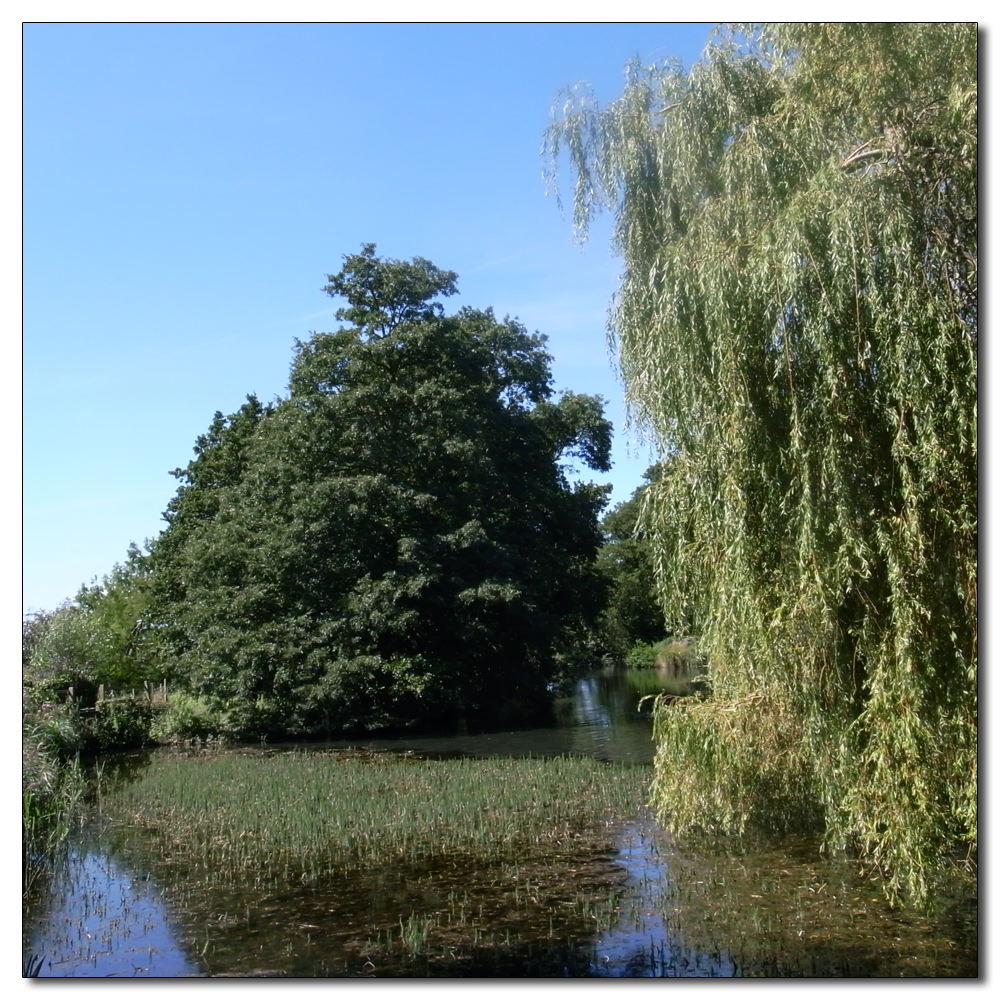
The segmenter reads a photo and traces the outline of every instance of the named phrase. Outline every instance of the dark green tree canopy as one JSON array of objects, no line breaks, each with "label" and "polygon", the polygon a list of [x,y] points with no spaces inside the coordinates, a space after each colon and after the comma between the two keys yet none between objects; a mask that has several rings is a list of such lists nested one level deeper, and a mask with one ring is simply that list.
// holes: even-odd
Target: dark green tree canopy
[{"label": "dark green tree canopy", "polygon": [[689,73],[675,63],[631,68],[623,97],[602,109],[584,89],[574,91],[546,135],[553,171],[566,150],[575,173],[574,220],[582,234],[596,211],[612,207],[624,273],[609,325],[633,417],[656,443],[670,467],[649,492],[657,573],[667,621],[681,631],[693,610],[716,697],[660,715],[656,797],[676,827],[782,827],[793,817],[825,827],[830,845],[856,844],[920,896],[939,854],[976,840],[977,482],[977,33],[975,23],[797,23],[726,27]]},{"label": "dark green tree canopy", "polygon": [[644,504],[650,483],[658,479],[661,473],[660,466],[654,465],[644,473],[644,483],[637,488],[630,498],[606,513],[601,523],[603,542],[598,559],[599,568],[609,582],[607,603],[601,618],[602,633],[611,656],[621,663],[631,647],[637,644],[651,645],[665,639],[666,633],[663,611],[657,594],[653,549]]},{"label": "dark green tree canopy", "polygon": [[512,722],[537,709],[576,641],[600,611],[604,593],[594,563],[607,487],[569,482],[561,458],[572,455],[599,471],[609,468],[610,428],[597,398],[565,393],[554,401],[544,338],[529,334],[519,322],[468,308],[448,317],[429,300],[455,279],[425,262],[379,261],[367,245],[330,284],[365,311],[352,314],[357,325],[315,335],[296,346],[288,397],[264,408],[252,397],[232,418],[217,417],[182,477],[184,482],[167,513],[168,527],[154,547],[163,631],[175,675],[227,704],[244,729],[306,733],[463,717]]}]

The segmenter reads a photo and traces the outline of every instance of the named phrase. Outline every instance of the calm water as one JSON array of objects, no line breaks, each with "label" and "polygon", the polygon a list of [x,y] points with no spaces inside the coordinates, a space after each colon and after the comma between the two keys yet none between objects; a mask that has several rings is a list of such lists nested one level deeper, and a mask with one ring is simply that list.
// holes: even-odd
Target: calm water
[{"label": "calm water", "polygon": [[[359,747],[429,755],[508,756],[555,756],[573,754],[622,763],[651,764],[654,756],[650,709],[648,703],[640,709],[641,696],[622,674],[610,673],[589,676],[578,682],[572,697],[558,699],[554,706],[557,723],[555,727],[470,735],[454,735],[439,737],[376,739],[357,741],[335,741],[322,745],[336,747]],[[679,683],[678,688],[686,691],[689,686]],[[642,672],[655,677],[655,670]]]},{"label": "calm water", "polygon": [[[140,831],[104,830],[94,824],[80,834],[45,897],[24,913],[23,951],[45,956],[41,976],[112,977],[280,974],[288,976],[424,977],[977,976],[977,909],[967,891],[943,892],[933,913],[924,916],[888,907],[877,885],[856,864],[820,858],[813,839],[795,838],[756,847],[728,842],[677,843],[643,811],[612,831],[610,842],[487,864],[455,858],[337,873],[308,886],[278,884],[256,889],[224,884],[203,885]],[[558,727],[517,732],[326,743],[322,749],[352,747],[425,756],[581,755],[648,768],[652,760],[651,721],[638,704],[652,677],[614,675],[586,677],[556,708]],[[123,772],[142,767],[147,754],[121,758]]]}]

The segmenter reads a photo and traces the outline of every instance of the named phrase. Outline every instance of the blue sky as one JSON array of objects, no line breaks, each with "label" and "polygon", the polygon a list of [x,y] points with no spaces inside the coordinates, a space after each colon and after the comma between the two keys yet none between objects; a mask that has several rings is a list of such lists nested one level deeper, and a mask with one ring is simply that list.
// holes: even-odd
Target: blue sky
[{"label": "blue sky", "polygon": [[284,392],[294,338],[334,328],[336,303],[319,290],[347,254],[372,241],[384,257],[424,257],[459,274],[460,296],[446,300],[446,308],[491,306],[548,335],[556,387],[603,394],[616,429],[613,471],[595,479],[614,482],[616,502],[628,498],[650,461],[648,449],[625,436],[622,394],[609,362],[603,325],[620,268],[610,253],[608,219],[581,249],[544,186],[539,149],[553,102],[562,88],[586,79],[603,102],[619,95],[628,58],[697,60],[711,32],[708,24],[522,24],[518,25],[28,24],[24,33],[24,606],[51,608],[124,558],[128,543],[154,537],[177,483],[167,471],[186,464],[215,411],[233,412],[250,391],[267,400]]}]

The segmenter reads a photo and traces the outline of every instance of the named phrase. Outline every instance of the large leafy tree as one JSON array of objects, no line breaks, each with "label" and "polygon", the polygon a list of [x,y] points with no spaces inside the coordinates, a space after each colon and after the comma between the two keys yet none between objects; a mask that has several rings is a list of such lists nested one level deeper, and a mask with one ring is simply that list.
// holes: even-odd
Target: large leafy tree
[{"label": "large leafy tree", "polygon": [[603,596],[594,561],[606,488],[568,482],[565,460],[576,457],[596,470],[609,468],[610,432],[599,398],[565,393],[554,401],[544,338],[529,334],[518,322],[467,308],[447,317],[436,298],[454,292],[456,276],[418,258],[409,262],[380,259],[370,244],[346,260],[326,290],[349,302],[336,316],[352,324],[297,344],[287,397],[267,407],[252,398],[231,418],[219,415],[198,445],[167,513],[168,527],[152,548],[162,635],[176,676],[227,708],[236,731],[308,733],[458,718],[518,722],[540,708],[563,660],[599,612]]},{"label": "large leafy tree", "polygon": [[725,28],[689,73],[673,62],[646,70],[633,65],[623,97],[603,109],[579,89],[547,134],[553,166],[567,149],[576,175],[574,216],[583,234],[594,212],[611,205],[625,271],[610,321],[631,411],[671,462],[650,488],[661,599],[673,620],[693,607],[711,670],[714,698],[659,712],[655,799],[676,827],[725,829],[821,824],[831,845],[856,844],[919,896],[941,853],[976,840],[977,598],[977,35],[973,24],[801,24]]}]

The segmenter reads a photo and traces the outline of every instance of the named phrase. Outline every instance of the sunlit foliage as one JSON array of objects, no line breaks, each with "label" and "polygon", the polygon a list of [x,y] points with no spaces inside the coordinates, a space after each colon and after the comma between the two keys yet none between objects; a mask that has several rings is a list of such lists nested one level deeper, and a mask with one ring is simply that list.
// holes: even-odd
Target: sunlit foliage
[{"label": "sunlit foliage", "polygon": [[583,236],[595,213],[608,206],[616,215],[615,245],[625,264],[610,323],[632,416],[671,461],[646,494],[654,521],[657,573],[664,610],[679,632],[690,609],[712,672],[713,698],[659,711],[655,802],[675,826],[730,830],[821,823],[832,846],[854,844],[891,872],[890,884],[924,895],[935,860],[958,844],[976,845],[977,589],[977,31],[973,24],[801,24],[725,27],[690,73],[675,63],[630,69],[624,96],[602,109],[584,89],[573,92],[545,138],[553,169],[566,150],[575,173],[574,222]]}]

